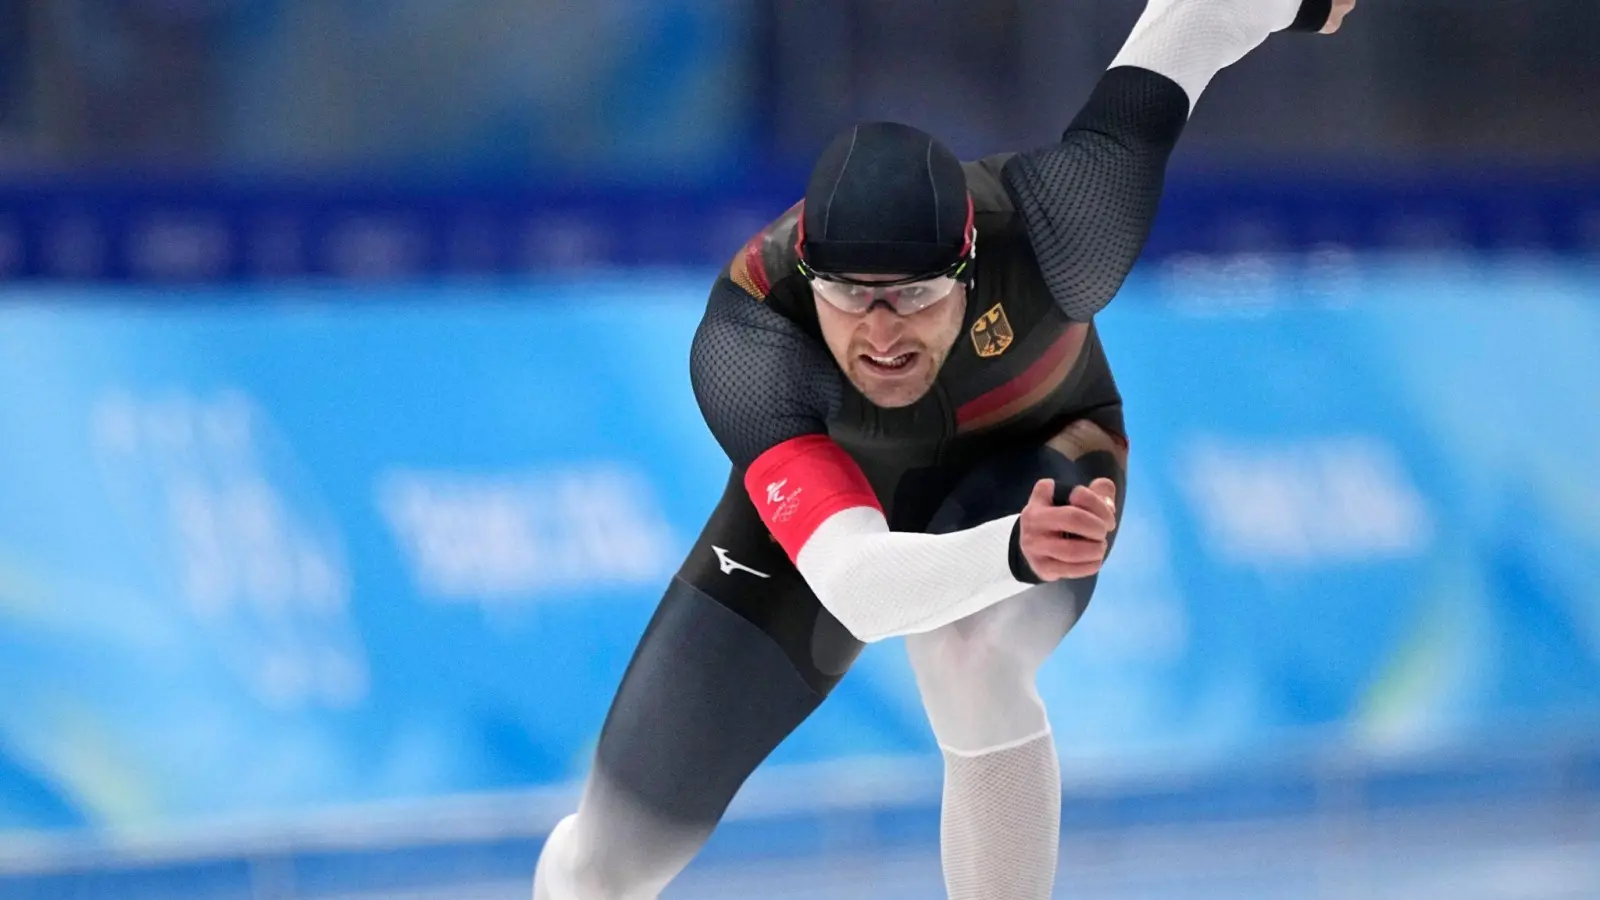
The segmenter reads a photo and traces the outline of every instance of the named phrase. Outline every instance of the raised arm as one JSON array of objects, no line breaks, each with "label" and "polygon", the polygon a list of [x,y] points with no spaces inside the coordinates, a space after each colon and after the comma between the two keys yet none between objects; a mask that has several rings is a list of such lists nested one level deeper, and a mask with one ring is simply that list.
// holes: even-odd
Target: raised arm
[{"label": "raised arm", "polygon": [[1117,294],[1144,246],[1160,200],[1167,163],[1195,103],[1217,72],[1241,59],[1277,30],[1333,31],[1355,0],[1151,0],[1121,51],[1059,143],[1010,158],[1001,178],[1026,222],[1039,266],[1058,304],[1071,319],[1087,322]]}]

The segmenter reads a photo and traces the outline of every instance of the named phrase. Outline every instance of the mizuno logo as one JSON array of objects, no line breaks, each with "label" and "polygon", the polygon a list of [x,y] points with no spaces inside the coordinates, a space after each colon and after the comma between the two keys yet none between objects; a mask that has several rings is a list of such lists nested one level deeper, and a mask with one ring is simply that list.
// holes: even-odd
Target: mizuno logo
[{"label": "mizuno logo", "polygon": [[723,574],[730,574],[737,570],[746,572],[764,579],[771,578],[768,574],[760,572],[731,559],[726,550],[720,547],[714,546],[712,548],[716,554]]}]

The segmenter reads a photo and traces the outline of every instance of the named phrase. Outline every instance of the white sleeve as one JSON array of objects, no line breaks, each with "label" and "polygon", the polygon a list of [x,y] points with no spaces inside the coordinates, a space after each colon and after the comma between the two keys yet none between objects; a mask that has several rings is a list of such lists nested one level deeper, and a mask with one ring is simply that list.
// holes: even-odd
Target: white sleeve
[{"label": "white sleeve", "polygon": [[859,506],[832,514],[809,538],[797,556],[796,566],[825,608],[864,643],[936,629],[990,606],[1033,586],[1012,576],[1009,559],[1011,533],[1019,515],[1011,515],[959,532],[936,535],[890,531],[881,511]]},{"label": "white sleeve", "polygon": [[1210,81],[1220,70],[1236,62],[1265,41],[1270,34],[1291,27],[1299,11],[1302,0],[1149,0],[1144,12],[1111,67],[1130,66],[1146,69],[1170,78],[1183,88],[1189,99],[1191,112]]}]

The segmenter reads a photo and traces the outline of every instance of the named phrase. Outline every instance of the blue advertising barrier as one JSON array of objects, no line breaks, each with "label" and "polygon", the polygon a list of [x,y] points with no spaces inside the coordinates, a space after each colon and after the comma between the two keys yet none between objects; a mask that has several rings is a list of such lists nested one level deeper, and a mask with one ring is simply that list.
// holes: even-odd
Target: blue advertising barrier
[{"label": "blue advertising barrier", "polygon": [[[716,182],[700,177],[632,184],[363,182],[345,178],[286,180],[193,174],[186,177],[69,177],[0,181],[0,278],[158,283],[269,282],[308,277],[360,282],[551,273],[611,266],[722,267],[749,237],[800,199],[804,172],[725,171]],[[1364,250],[1600,253],[1600,173],[1572,171],[1549,174],[1427,173],[1179,172],[1171,175],[1147,251],[1149,257]]]},{"label": "blue advertising barrier", "polygon": [[[654,604],[722,488],[728,465],[701,423],[687,382],[687,350],[707,285],[703,275],[530,282],[513,287],[209,290],[136,290],[10,289],[0,301],[0,831],[115,831],[569,782],[583,774],[605,707]],[[1556,734],[1600,721],[1600,284],[1592,266],[1373,262],[1357,269],[1208,272],[1168,269],[1137,276],[1100,324],[1126,399],[1134,453],[1126,522],[1092,608],[1041,676],[1069,776],[1277,756],[1316,742],[1368,753],[1469,744],[1494,736]],[[830,702],[774,755],[773,764],[929,755],[934,749],[902,651],[893,642],[870,649]]]}]

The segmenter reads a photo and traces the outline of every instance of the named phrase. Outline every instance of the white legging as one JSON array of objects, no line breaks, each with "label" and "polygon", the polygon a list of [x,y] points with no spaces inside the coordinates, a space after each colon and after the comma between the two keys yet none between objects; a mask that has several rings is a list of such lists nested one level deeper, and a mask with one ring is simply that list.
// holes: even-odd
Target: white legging
[{"label": "white legging", "polygon": [[1082,605],[1072,594],[1092,590],[1092,580],[1078,583],[1057,583],[1038,586],[950,625],[906,638],[907,650],[934,734],[943,750],[970,755],[1008,746],[1047,733],[1049,726],[1036,684],[1037,671],[1077,621]]},{"label": "white legging", "polygon": [[1047,900],[1052,895],[1059,845],[1061,792],[1058,756],[1035,680],[1039,668],[1075,623],[1082,606],[1073,593],[1092,589],[1092,580],[1073,586],[1061,583],[1037,587],[948,626],[906,640],[928,718],[946,758],[941,821],[941,854],[949,900]]}]

